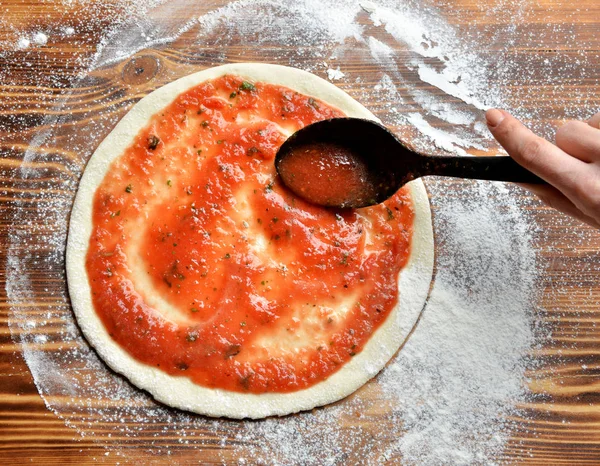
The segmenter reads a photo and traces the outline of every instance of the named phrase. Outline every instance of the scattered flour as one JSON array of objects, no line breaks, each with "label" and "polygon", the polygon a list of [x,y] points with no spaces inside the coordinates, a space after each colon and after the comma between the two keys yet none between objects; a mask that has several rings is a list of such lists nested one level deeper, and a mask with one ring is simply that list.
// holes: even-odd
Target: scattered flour
[{"label": "scattered flour", "polygon": [[501,451],[509,433],[508,416],[515,413],[514,402],[525,398],[525,379],[523,374],[528,364],[525,356],[533,340],[531,324],[537,265],[534,253],[529,243],[530,227],[512,198],[513,194],[500,184],[479,182],[465,187],[461,194],[469,199],[468,203],[445,198],[446,186],[442,182],[429,185],[433,195],[437,200],[436,230],[445,254],[438,256],[438,273],[428,304],[418,328],[398,356],[394,364],[380,376],[385,394],[398,400],[392,412],[403,422],[405,433],[388,447],[383,457],[398,453],[406,464],[450,464],[454,465],[489,464]]},{"label": "scattered flour", "polygon": [[[181,448],[221,447],[222,461],[239,464],[378,465],[387,461],[413,465],[488,465],[501,454],[513,428],[508,418],[518,414],[515,407],[527,399],[525,371],[532,363],[526,355],[536,343],[533,315],[539,269],[532,244],[533,224],[509,187],[493,183],[457,183],[429,180],[437,239],[437,275],[430,299],[411,338],[389,366],[360,392],[335,405],[283,418],[249,422],[212,420],[163,407],[106,368],[80,334],[70,309],[66,289],[54,292],[41,320],[30,315],[26,303],[39,299],[40,290],[34,287],[32,270],[46,269],[47,279],[64,283],[64,248],[69,210],[84,163],[97,145],[98,125],[113,125],[116,117],[109,108],[88,124],[90,137],[84,144],[62,137],[64,153],[83,154],[81,160],[67,162],[60,191],[49,184],[32,205],[39,231],[12,229],[9,236],[6,291],[11,307],[9,325],[20,345],[37,387],[49,408],[80,433],[100,439],[110,452],[127,460],[127,449],[142,442],[149,451],[170,455],[175,465]],[[496,151],[482,122],[481,109],[499,105],[535,119],[537,109],[517,108],[523,90],[501,87],[503,78],[528,82],[529,76],[510,59],[509,51],[517,36],[515,24],[529,12],[526,2],[498,1],[488,14],[512,19],[505,28],[488,31],[501,52],[493,60],[477,54],[478,35],[464,26],[450,25],[442,8],[426,2],[314,0],[237,0],[216,8],[205,2],[150,0],[139,2],[128,0],[122,10],[109,10],[111,22],[92,57],[83,57],[76,65],[84,70],[80,82],[70,82],[55,104],[56,113],[65,113],[72,87],[85,84],[88,72],[123,60],[144,49],[179,43],[202,67],[237,60],[239,45],[258,60],[270,49],[282,49],[271,61],[300,67],[332,79],[364,103],[372,102],[385,124],[415,129],[410,142],[422,150],[443,150],[464,155],[472,149]],[[585,70],[585,57],[558,56],[549,60],[547,87],[571,72],[574,79],[587,79],[595,70]],[[364,65],[378,69],[377,83],[349,82],[348,75],[328,62],[342,63],[348,53],[360,51]],[[48,116],[26,155],[27,162],[43,158],[37,148],[52,144],[62,120]],[[14,30],[14,48],[27,63],[36,61],[33,44],[46,45],[49,36]],[[22,166],[17,177],[44,180],[45,174]],[[65,350],[48,352],[37,349],[48,341],[64,343]],[[557,32],[549,26],[530,41],[547,40]],[[579,117],[582,109],[565,106],[563,117]],[[109,435],[98,427],[98,419],[115,424]],[[23,224],[24,213],[16,209],[13,224]],[[59,326],[59,338],[46,331],[46,325]],[[567,42],[577,38],[569,29],[560,32]],[[66,37],[75,34],[74,26],[61,31]],[[579,95],[580,102],[590,102],[595,96]],[[166,81],[178,77],[174,71],[162,77]],[[166,440],[175,438],[180,448],[175,448]],[[377,422],[376,429],[368,428],[369,421]],[[90,21],[106,21],[92,15]],[[66,9],[73,0],[63,0]]]},{"label": "scattered flour", "polygon": [[469,95],[468,96],[469,89],[459,80],[462,76],[452,75],[450,71],[446,68],[443,73],[439,73],[429,66],[423,64],[419,64],[418,69],[419,78],[424,82],[428,83],[438,88],[447,94],[458,98],[464,102],[482,110],[487,110],[489,107],[480,102],[475,98]]},{"label": "scattered flour", "polygon": [[372,57],[376,59],[379,63],[384,63],[387,61],[392,61],[394,53],[394,51],[391,47],[375,38],[369,35],[367,41]]},{"label": "scattered flour", "polygon": [[341,71],[339,67],[335,69],[331,69],[331,68],[327,70],[327,76],[330,81],[339,80],[345,77],[345,74]]},{"label": "scattered flour", "polygon": [[20,49],[25,49],[29,47],[31,43],[31,42],[28,38],[24,37],[22,37],[18,39],[17,44],[17,48]]},{"label": "scattered flour", "polygon": [[420,113],[410,113],[404,117],[423,134],[426,135],[432,139],[434,145],[438,148],[449,152],[453,152],[459,155],[467,155],[466,151],[458,146],[468,147],[470,146],[469,141],[464,141],[453,136],[444,131],[431,126]]},{"label": "scattered flour", "polygon": [[42,32],[36,32],[31,36],[27,37],[23,36],[24,37],[19,37],[16,43],[16,49],[20,50],[24,50],[28,48],[33,44],[42,46],[47,44],[48,40],[48,36]]},{"label": "scattered flour", "polygon": [[32,39],[33,42],[38,45],[46,45],[48,41],[48,36],[44,33],[40,31],[34,33]]}]

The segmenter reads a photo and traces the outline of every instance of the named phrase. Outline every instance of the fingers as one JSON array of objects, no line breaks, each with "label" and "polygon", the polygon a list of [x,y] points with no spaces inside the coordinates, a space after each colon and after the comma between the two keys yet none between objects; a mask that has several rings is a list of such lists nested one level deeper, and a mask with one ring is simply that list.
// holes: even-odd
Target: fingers
[{"label": "fingers", "polygon": [[581,178],[588,165],[584,162],[569,155],[548,141],[537,136],[507,112],[495,109],[486,111],[486,119],[490,130],[495,138],[516,161],[523,166],[558,188],[570,198],[577,197],[581,183]]},{"label": "fingers", "polygon": [[588,120],[588,124],[593,127],[596,128],[600,128],[600,112],[598,112]]},{"label": "fingers", "polygon": [[585,223],[596,228],[600,228],[600,222],[585,214],[557,189],[550,185],[518,184],[522,187],[536,195],[547,205],[572,217],[576,218]]},{"label": "fingers", "polygon": [[[556,188],[578,209],[579,213],[573,212],[579,219],[583,215],[586,222],[592,224],[587,218],[600,218],[600,164],[591,164],[573,157],[551,143],[535,135],[507,112],[493,109],[486,112],[486,118],[491,132],[498,141],[517,162],[542,178]],[[559,202],[555,197],[549,197],[548,202]],[[569,210],[563,205],[563,210]]]},{"label": "fingers", "polygon": [[600,129],[592,127],[589,123],[578,121],[569,121],[559,128],[555,137],[557,146],[567,153],[585,162],[592,162],[600,160]]},{"label": "fingers", "polygon": [[600,123],[600,115],[594,115],[587,123],[577,122],[569,122],[557,132],[557,146],[537,136],[508,113],[497,109],[486,111],[486,119],[490,130],[496,139],[517,162],[550,183],[550,185],[530,185],[524,186],[540,197],[545,203],[590,225],[600,228],[600,201],[600,130],[593,126]]}]

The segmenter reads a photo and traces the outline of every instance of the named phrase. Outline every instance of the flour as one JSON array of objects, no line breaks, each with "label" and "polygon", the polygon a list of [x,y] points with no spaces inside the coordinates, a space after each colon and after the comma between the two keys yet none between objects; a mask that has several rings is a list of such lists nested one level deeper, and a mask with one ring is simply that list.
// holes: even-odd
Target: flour
[{"label": "flour", "polygon": [[[525,381],[523,373],[527,365],[525,355],[533,339],[531,328],[531,315],[537,267],[534,254],[527,239],[530,229],[509,192],[500,184],[478,182],[461,193],[471,200],[468,204],[444,198],[444,182],[431,186],[433,195],[440,200],[441,207],[437,214],[438,240],[447,254],[439,256],[439,270],[431,297],[418,329],[399,355],[393,366],[381,376],[382,386],[388,395],[397,398],[399,408],[393,412],[404,422],[405,433],[385,451],[384,456],[398,453],[407,464],[490,464],[490,457],[500,454],[508,432],[505,428],[515,400],[523,400],[525,395]],[[490,196],[506,208],[502,213],[488,201]]]},{"label": "flour", "polygon": [[339,67],[335,69],[330,68],[326,70],[328,79],[331,81],[339,80],[345,77],[345,74],[341,71]]},{"label": "flour", "polygon": [[46,45],[48,41],[48,36],[43,32],[39,31],[35,33],[34,32],[32,39],[33,42],[38,45]]},{"label": "flour", "polygon": [[31,42],[28,38],[24,37],[22,37],[18,39],[17,44],[17,48],[22,50],[27,48],[30,46]]},{"label": "flour", "polygon": [[[84,436],[98,437],[109,453],[127,460],[128,448],[141,444],[151,452],[170,456],[175,465],[180,449],[219,445],[223,461],[237,464],[378,465],[388,461],[414,465],[489,464],[501,454],[513,430],[509,417],[519,414],[515,407],[527,400],[525,371],[532,363],[527,353],[540,342],[534,317],[537,284],[544,266],[535,260],[534,223],[517,201],[513,189],[497,183],[458,183],[428,180],[435,216],[438,273],[429,302],[411,338],[390,365],[361,391],[338,404],[295,416],[254,422],[212,420],[165,408],[108,370],[82,338],[73,319],[65,288],[48,296],[33,286],[33,267],[46,269],[46,279],[64,283],[64,246],[69,209],[84,164],[79,160],[68,163],[70,172],[61,173],[61,191],[49,183],[30,208],[28,231],[10,230],[6,290],[10,305],[9,324],[15,340],[19,341],[37,387],[49,409]],[[240,48],[258,60],[272,49],[280,51],[269,60],[306,69],[333,80],[367,106],[372,105],[383,121],[421,150],[466,155],[472,150],[496,152],[482,118],[482,108],[501,105],[522,117],[539,118],[543,109],[520,107],[526,88],[503,86],[503,82],[529,83],[529,71],[518,66],[509,53],[517,37],[541,48],[558,39],[567,44],[580,43],[576,31],[538,22],[536,34],[524,40],[516,25],[533,11],[527,2],[493,1],[488,14],[506,22],[493,30],[482,21],[489,43],[499,50],[495,57],[479,55],[479,31],[450,23],[442,6],[428,2],[313,0],[282,2],[274,0],[239,0],[215,9],[210,2],[130,0],[119,10],[107,4],[109,23],[94,55],[77,58],[83,84],[90,71],[127,59],[139,51],[185,40],[182,46],[200,68],[238,60]],[[595,78],[582,55],[556,55],[548,59],[544,85],[560,100],[563,79],[580,80]],[[44,31],[45,39],[1,22],[7,28],[16,59],[35,64],[38,49],[52,46],[51,31]],[[90,139],[81,146],[63,138],[61,149],[89,157],[97,145],[98,124],[114,125],[114,116],[99,115],[89,126]],[[45,159],[40,149],[53,140],[61,121],[48,116],[26,155],[27,162]],[[585,108],[596,96],[582,92],[569,98],[559,118],[590,116]],[[376,82],[369,83],[347,68],[349,54],[377,72]],[[42,299],[49,303],[36,321],[26,303]],[[45,175],[34,168],[20,167],[19,177],[42,181]],[[66,40],[75,40],[78,22],[58,33]],[[37,349],[48,342],[61,342],[65,350],[48,352]],[[32,84],[53,83],[58,77],[32,74]],[[68,89],[54,104],[59,114],[70,98]],[[115,425],[109,435],[99,427],[97,419]],[[45,331],[49,324],[59,327],[59,338]],[[24,213],[16,210],[13,224],[23,224]],[[167,81],[178,77],[176,69],[160,79]],[[539,127],[543,134],[552,135],[551,127]],[[90,13],[91,22],[107,20]],[[67,12],[72,0],[61,3]],[[73,82],[60,85],[77,87],[81,83]]]},{"label": "flour", "polygon": [[432,67],[423,64],[419,64],[418,69],[419,78],[424,82],[431,84],[443,91],[447,94],[458,98],[464,102],[471,105],[476,108],[483,110],[486,110],[490,107],[478,101],[478,99],[468,95],[468,87],[464,85],[462,81],[459,81],[462,76],[453,74],[446,69],[441,73],[436,72]]}]

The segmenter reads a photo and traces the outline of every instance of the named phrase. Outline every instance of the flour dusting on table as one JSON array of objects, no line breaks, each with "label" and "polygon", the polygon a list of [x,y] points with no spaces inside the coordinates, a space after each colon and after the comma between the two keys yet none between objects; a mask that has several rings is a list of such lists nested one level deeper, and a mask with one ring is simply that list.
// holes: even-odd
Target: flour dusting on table
[{"label": "flour dusting on table", "polygon": [[[93,436],[113,454],[127,460],[127,449],[141,441],[150,452],[171,455],[174,464],[183,449],[221,446],[221,461],[232,464],[376,465],[402,460],[404,465],[489,464],[500,456],[513,428],[509,419],[527,398],[525,369],[533,363],[527,356],[538,340],[534,332],[535,286],[542,264],[537,263],[532,245],[534,225],[510,188],[494,183],[428,181],[435,217],[438,270],[430,300],[411,338],[385,370],[358,393],[334,405],[279,419],[245,422],[209,419],[166,408],[107,369],[80,334],[70,309],[66,289],[45,297],[50,304],[33,316],[24,304],[44,293],[33,286],[32,268],[44,267],[48,278],[64,283],[64,248],[69,210],[83,166],[99,142],[97,135],[113,126],[118,117],[104,108],[89,124],[89,139],[83,143],[64,136],[61,149],[85,156],[69,162],[58,191],[51,184],[36,202],[38,226],[28,231],[10,231],[6,290],[11,305],[10,326],[19,341],[39,391],[48,407],[83,436]],[[487,12],[477,11],[481,28],[449,22],[449,11],[429,1],[383,1],[301,0],[290,2],[271,0],[238,0],[217,8],[212,2],[160,1],[126,2],[121,10],[106,6],[112,25],[106,29],[94,55],[80,58],[81,81],[65,83],[65,96],[56,100],[56,112],[68,113],[70,87],[84,86],[89,76],[144,51],[171,44],[201,68],[239,60],[240,49],[250,57],[306,69],[335,82],[422,150],[458,153],[497,151],[483,122],[482,109],[499,105],[534,121],[544,109],[518,107],[523,91],[517,86],[502,86],[503,79],[510,83],[528,82],[527,70],[519,69],[510,54],[519,21],[531,13],[525,3],[500,0]],[[14,31],[13,53],[25,54],[25,65],[32,63],[42,47],[51,47],[55,40],[78,40],[80,25],[74,24],[57,31]],[[559,99],[564,72],[582,80],[594,71],[585,69],[585,58],[556,55],[548,59],[546,83]],[[50,145],[68,116],[47,118],[25,157],[28,162],[46,157],[35,149]],[[577,39],[572,30],[541,26],[541,32],[529,39],[532,46],[545,44],[557,34],[568,43]],[[593,95],[579,95],[579,106],[566,102],[562,118],[583,118]],[[39,349],[52,342],[45,325],[59,326],[62,351],[45,352]],[[485,24],[485,14],[512,19],[496,29]],[[364,82],[361,65],[377,70],[377,82]],[[43,178],[44,174],[23,164],[21,178]],[[481,46],[498,48],[493,61],[477,53]],[[156,82],[156,86],[180,76],[170,71]],[[351,53],[361,58],[360,67],[345,60]],[[99,427],[97,420],[115,423],[111,430]],[[543,135],[551,135],[553,128],[539,127]],[[27,249],[34,241],[47,247]],[[62,4],[66,12],[73,2],[65,0]],[[19,211],[15,213],[15,224],[22,223]]]}]

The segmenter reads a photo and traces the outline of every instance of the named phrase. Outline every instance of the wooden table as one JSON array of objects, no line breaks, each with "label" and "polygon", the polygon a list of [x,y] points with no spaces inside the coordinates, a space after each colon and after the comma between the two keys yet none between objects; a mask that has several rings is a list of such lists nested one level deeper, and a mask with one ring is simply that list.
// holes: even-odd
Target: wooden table
[{"label": "wooden table", "polygon": [[[233,41],[221,49],[193,41],[191,30],[165,46],[157,45],[88,73],[87,69],[99,42],[114,25],[111,20],[124,8],[118,0],[85,2],[37,2],[29,0],[8,0],[0,3],[0,279],[3,291],[0,295],[0,455],[2,464],[132,464],[207,464],[225,462],[238,465],[236,455],[221,447],[215,433],[199,427],[192,435],[204,438],[204,446],[185,445],[174,434],[160,436],[160,425],[125,442],[122,454],[106,448],[121,441],[111,434],[115,425],[132,420],[98,417],[96,425],[83,424],[76,412],[62,419],[46,408],[23,357],[22,337],[31,342],[33,350],[48,353],[80,350],[73,341],[60,341],[61,331],[48,340],[35,340],[35,335],[22,335],[24,326],[8,324],[25,318],[41,324],[51,337],[71,311],[64,300],[65,288],[60,230],[91,147],[101,139],[132,104],[160,83],[211,65],[231,61],[281,62],[289,50],[275,44],[251,46]],[[600,333],[595,326],[600,319],[600,263],[597,257],[600,235],[561,216],[533,201],[529,208],[541,231],[535,245],[540,261],[548,265],[541,283],[540,321],[552,325],[553,333],[543,346],[531,351],[539,365],[531,372],[533,401],[522,406],[521,417],[513,419],[518,426],[498,462],[532,465],[600,464]],[[453,1],[429,1],[454,26],[466,26],[481,33],[483,54],[496,54],[499,42],[485,42],[491,28],[509,26],[515,20],[522,35],[504,52],[530,72],[531,80],[508,82],[508,86],[519,87],[512,95],[537,112],[530,122],[536,128],[549,130],[568,113],[555,100],[550,88],[561,87],[573,97],[572,106],[600,106],[600,4],[596,0],[523,2],[528,14],[515,19],[509,10],[519,6],[490,1]],[[585,58],[585,79],[575,79],[573,70],[551,82],[544,81],[543,57],[574,56]],[[7,283],[7,276],[15,277],[15,262],[9,262],[9,248],[12,256],[23,259],[31,299],[15,305],[14,290],[24,284]],[[343,69],[374,83],[375,70],[356,55],[346,55]],[[192,15],[186,8],[164,9],[154,14],[181,19]],[[548,23],[554,25],[553,34],[543,36],[534,48],[528,39],[547,30]],[[34,42],[21,50],[14,46],[22,32]],[[325,71],[314,56],[306,61],[322,76]],[[193,7],[194,14],[214,8],[214,4]],[[63,399],[55,393],[53,403],[68,403],[68,392]],[[381,110],[382,102],[364,102],[376,111]],[[582,41],[578,44],[565,39],[574,32]],[[45,30],[49,43],[33,33]],[[50,129],[51,139],[35,140]],[[396,128],[410,138],[411,128]],[[492,16],[485,7],[498,8]],[[343,87],[353,93],[351,82]],[[47,217],[39,218],[40,207]],[[94,383],[93,369],[88,383]],[[15,233],[22,239],[15,244]]]}]

